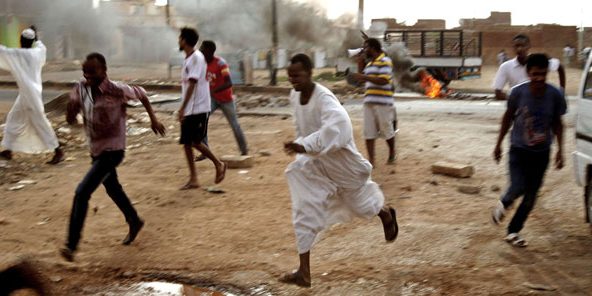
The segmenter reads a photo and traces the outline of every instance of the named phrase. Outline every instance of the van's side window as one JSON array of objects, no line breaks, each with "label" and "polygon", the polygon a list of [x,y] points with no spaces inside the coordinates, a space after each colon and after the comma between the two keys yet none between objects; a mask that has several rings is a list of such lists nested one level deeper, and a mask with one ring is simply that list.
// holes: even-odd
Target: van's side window
[{"label": "van's side window", "polygon": [[586,81],[584,87],[584,92],[582,95],[582,97],[588,99],[592,99],[592,67],[590,67],[589,71],[587,74]]}]

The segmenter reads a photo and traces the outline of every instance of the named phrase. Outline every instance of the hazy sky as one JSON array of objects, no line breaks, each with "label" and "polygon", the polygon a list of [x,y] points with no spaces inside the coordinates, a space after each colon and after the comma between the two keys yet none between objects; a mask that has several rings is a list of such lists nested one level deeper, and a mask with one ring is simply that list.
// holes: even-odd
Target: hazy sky
[{"label": "hazy sky", "polygon": [[[398,22],[404,22],[408,25],[413,25],[417,19],[445,19],[447,28],[456,27],[460,18],[487,18],[491,11],[512,12],[512,25],[526,25],[542,23],[555,23],[563,25],[568,25],[592,27],[592,0],[579,0],[539,1],[499,0],[411,0],[402,1],[392,0],[365,0],[365,11],[364,15],[366,27],[368,27],[371,19],[388,17],[396,18]],[[328,17],[334,18],[345,13],[357,13],[358,5],[358,0],[296,0],[303,2],[314,2],[326,7]]]}]

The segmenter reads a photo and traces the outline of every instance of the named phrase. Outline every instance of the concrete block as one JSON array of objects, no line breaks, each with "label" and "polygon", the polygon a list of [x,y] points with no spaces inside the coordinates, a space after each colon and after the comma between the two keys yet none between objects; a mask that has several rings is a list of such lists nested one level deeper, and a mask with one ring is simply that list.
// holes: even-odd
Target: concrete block
[{"label": "concrete block", "polygon": [[232,169],[247,168],[251,168],[254,164],[254,157],[252,156],[247,155],[243,156],[229,155],[224,155],[220,157],[220,160],[226,163],[227,167],[227,168]]},{"label": "concrete block", "polygon": [[448,162],[438,162],[433,164],[431,170],[432,168],[432,173],[437,174],[441,174],[450,176],[458,178],[466,178],[470,177],[474,174],[474,170],[473,166],[469,165],[452,163]]},{"label": "concrete block", "polygon": [[458,191],[465,194],[470,194],[475,195],[480,193],[481,189],[481,187],[480,186],[472,185],[459,185],[458,187]]}]

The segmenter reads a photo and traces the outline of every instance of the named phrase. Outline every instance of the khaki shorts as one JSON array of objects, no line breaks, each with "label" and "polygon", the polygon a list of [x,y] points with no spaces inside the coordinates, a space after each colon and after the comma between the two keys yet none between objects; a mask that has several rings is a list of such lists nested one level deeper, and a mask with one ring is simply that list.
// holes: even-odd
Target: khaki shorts
[{"label": "khaki shorts", "polygon": [[388,140],[395,136],[394,124],[395,116],[395,109],[394,105],[375,104],[369,103],[364,103],[364,126],[363,135],[366,140],[375,139],[381,137]]}]

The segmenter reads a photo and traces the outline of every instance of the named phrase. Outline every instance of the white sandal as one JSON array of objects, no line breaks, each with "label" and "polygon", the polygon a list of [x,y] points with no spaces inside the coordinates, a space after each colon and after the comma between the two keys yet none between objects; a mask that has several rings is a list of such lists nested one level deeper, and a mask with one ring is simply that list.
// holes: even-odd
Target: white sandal
[{"label": "white sandal", "polygon": [[528,246],[528,243],[516,233],[510,233],[503,239],[507,242],[511,244],[515,247],[520,247],[522,248]]}]

